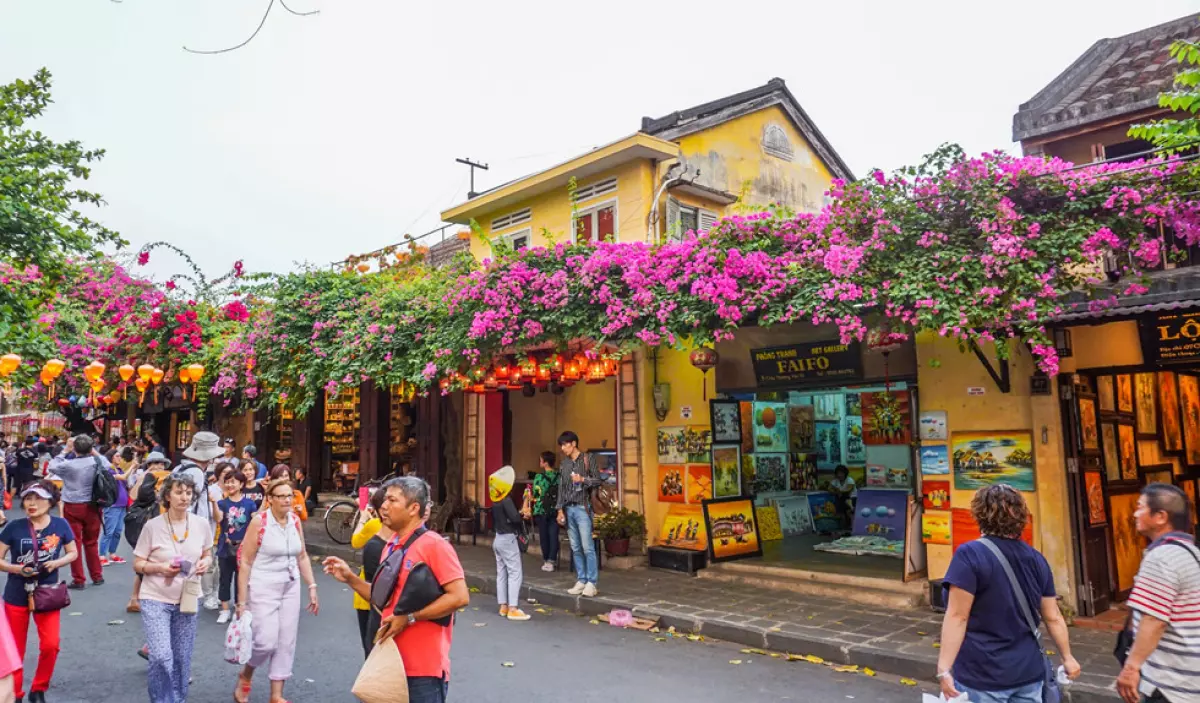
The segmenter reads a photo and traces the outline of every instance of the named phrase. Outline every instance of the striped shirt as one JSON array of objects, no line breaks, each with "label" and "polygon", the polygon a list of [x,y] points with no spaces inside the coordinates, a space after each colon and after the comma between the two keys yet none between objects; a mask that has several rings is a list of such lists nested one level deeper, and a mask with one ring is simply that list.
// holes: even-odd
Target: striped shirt
[{"label": "striped shirt", "polygon": [[1167,627],[1155,650],[1142,666],[1140,692],[1148,697],[1158,690],[1172,703],[1200,703],[1200,564],[1197,560],[1200,555],[1190,534],[1174,532],[1155,540],[1146,551],[1127,604],[1133,611],[1133,626],[1136,633],[1144,616],[1149,615],[1167,623]]}]

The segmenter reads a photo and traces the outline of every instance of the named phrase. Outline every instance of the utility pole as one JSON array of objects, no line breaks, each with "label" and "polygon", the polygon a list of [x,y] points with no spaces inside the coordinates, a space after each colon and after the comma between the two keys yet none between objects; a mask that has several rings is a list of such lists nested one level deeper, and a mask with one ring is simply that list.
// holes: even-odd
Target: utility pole
[{"label": "utility pole", "polygon": [[470,188],[468,194],[468,199],[473,199],[478,195],[474,187],[474,174],[476,169],[488,170],[488,165],[486,164],[475,163],[468,158],[457,158],[456,162],[469,166],[471,170],[470,173]]}]

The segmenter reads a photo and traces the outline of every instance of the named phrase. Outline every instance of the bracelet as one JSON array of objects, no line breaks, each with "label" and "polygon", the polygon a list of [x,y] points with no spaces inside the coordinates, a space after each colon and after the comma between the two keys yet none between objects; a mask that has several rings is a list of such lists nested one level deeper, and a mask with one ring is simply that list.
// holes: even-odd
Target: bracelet
[{"label": "bracelet", "polygon": [[947,670],[937,674],[935,678],[939,680],[943,679],[952,675],[951,670]]},{"label": "bracelet", "polygon": [[308,588],[311,589],[317,589],[319,584],[313,583],[309,584],[308,583]]}]

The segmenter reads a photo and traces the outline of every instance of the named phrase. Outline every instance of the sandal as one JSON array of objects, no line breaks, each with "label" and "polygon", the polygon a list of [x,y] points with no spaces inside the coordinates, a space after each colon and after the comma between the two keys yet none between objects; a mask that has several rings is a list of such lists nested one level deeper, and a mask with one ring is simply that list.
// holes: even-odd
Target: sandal
[{"label": "sandal", "polygon": [[[250,695],[252,681],[245,679],[239,674],[237,677],[237,684],[233,696],[235,703],[249,703]],[[239,698],[238,695],[239,691],[245,698]]]}]

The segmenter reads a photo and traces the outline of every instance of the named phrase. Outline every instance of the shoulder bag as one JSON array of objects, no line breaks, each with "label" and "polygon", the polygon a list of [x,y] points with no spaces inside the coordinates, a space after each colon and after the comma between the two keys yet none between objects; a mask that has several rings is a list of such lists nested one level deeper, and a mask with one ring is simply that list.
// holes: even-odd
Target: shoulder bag
[{"label": "shoulder bag", "polygon": [[417,528],[405,543],[398,549],[394,548],[385,555],[376,572],[375,577],[372,581],[370,603],[377,612],[382,613],[397,585],[405,554],[415,541],[428,530],[423,526]]},{"label": "shoulder bag", "polygon": [[[1131,609],[1126,618],[1124,626],[1117,636],[1114,647],[1113,654],[1120,665],[1124,665],[1135,639],[1132,624],[1133,612]],[[1187,550],[1196,562],[1200,568],[1200,559],[1195,552],[1187,548],[1185,543],[1171,540],[1167,540],[1162,546],[1178,546]]]},{"label": "shoulder bag", "polygon": [[38,584],[41,573],[41,564],[37,561],[40,550],[37,532],[30,520],[29,525],[31,534],[35,568],[37,572],[31,579],[27,580],[25,587],[28,595],[28,606],[31,611],[36,613],[57,611],[68,607],[71,603],[67,583],[61,582],[51,585]]},{"label": "shoulder bag", "polygon": [[1030,631],[1034,638],[1037,648],[1043,659],[1044,669],[1043,679],[1042,698],[1043,703],[1062,703],[1062,693],[1057,681],[1055,669],[1050,659],[1045,654],[1041,644],[1041,634],[1022,590],[1010,563],[998,546],[986,537],[977,540],[982,544],[997,558],[1007,577],[1014,597]]}]

